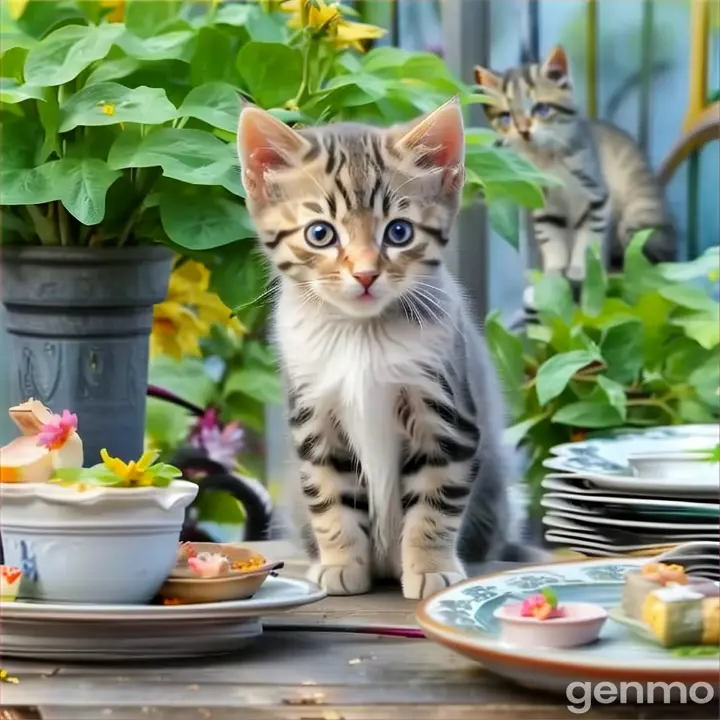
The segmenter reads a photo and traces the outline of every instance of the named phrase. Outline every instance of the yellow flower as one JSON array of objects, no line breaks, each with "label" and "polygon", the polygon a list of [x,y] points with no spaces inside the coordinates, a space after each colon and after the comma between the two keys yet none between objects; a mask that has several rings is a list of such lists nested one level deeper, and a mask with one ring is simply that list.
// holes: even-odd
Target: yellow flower
[{"label": "yellow flower", "polygon": [[209,291],[210,273],[203,264],[192,261],[184,261],[176,267],[171,276],[166,300],[154,307],[154,320],[151,338],[151,355],[162,353],[177,360],[188,355],[197,356],[201,354],[199,340],[208,335],[212,324],[219,324],[238,334],[244,331],[243,326],[236,318],[232,318],[230,309],[224,305],[217,295]]},{"label": "yellow flower", "polygon": [[15,20],[19,19],[22,15],[29,1],[30,0],[9,0],[8,4],[9,14],[11,19]]},{"label": "yellow flower", "polygon": [[102,7],[114,9],[105,17],[110,22],[116,22],[120,23],[124,21],[125,9],[125,0],[100,0],[99,4]]},{"label": "yellow flower", "polygon": [[112,116],[115,114],[115,106],[111,104],[106,103],[102,105],[102,112],[107,115]]},{"label": "yellow flower", "polygon": [[317,35],[325,36],[337,49],[353,48],[361,52],[365,50],[363,41],[380,38],[384,35],[386,31],[376,26],[370,24],[351,22],[343,18],[342,11],[337,3],[328,4],[323,0],[288,0],[281,5],[282,10],[293,14],[288,23],[288,27],[297,29],[308,27]]},{"label": "yellow flower", "polygon": [[138,461],[131,461],[127,463],[118,458],[111,457],[104,447],[100,452],[101,458],[106,468],[115,475],[123,479],[125,485],[131,487],[136,487],[151,486],[153,482],[153,476],[147,472],[158,456],[157,452],[149,451],[145,452]]}]

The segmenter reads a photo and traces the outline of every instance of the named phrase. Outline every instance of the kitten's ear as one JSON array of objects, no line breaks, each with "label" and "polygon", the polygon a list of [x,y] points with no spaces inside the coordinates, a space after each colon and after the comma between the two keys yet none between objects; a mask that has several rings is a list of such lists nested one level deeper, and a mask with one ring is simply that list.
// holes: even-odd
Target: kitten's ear
[{"label": "kitten's ear", "polygon": [[265,194],[265,173],[288,167],[296,163],[309,147],[308,142],[282,122],[266,111],[251,105],[245,105],[241,111],[237,134],[237,149],[242,169],[242,181],[248,195],[255,200],[261,200]]},{"label": "kitten's ear", "polygon": [[502,82],[501,78],[491,71],[480,66],[474,66],[474,75],[475,83],[485,89],[488,89],[494,91],[501,91],[502,87]]},{"label": "kitten's ear", "polygon": [[558,82],[565,80],[569,82],[569,65],[566,53],[562,46],[558,45],[551,50],[542,66],[542,71],[545,76],[551,80]]},{"label": "kitten's ear", "polygon": [[462,184],[465,148],[463,118],[459,98],[456,96],[435,110],[410,123],[390,130],[391,138],[396,149],[402,152],[410,152],[418,156],[417,164],[426,167],[435,168],[444,171],[443,183]]},{"label": "kitten's ear", "polygon": [[[491,71],[480,66],[474,66],[474,77],[476,85],[480,86],[482,93],[491,98],[492,98],[502,93],[502,79],[497,75]],[[483,103],[483,109],[486,115],[490,116],[488,110],[491,104]]]}]

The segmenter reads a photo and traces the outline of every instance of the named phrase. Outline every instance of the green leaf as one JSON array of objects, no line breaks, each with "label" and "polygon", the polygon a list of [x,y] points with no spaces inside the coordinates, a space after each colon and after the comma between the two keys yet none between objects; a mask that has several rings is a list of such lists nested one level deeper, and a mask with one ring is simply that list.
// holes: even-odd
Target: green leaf
[{"label": "green leaf", "polygon": [[16,104],[28,99],[44,100],[44,93],[42,88],[27,84],[21,84],[12,78],[2,77],[0,80],[0,102],[11,104]]},{"label": "green leaf", "polygon": [[197,87],[190,91],[178,111],[178,115],[182,117],[193,117],[207,123],[212,126],[235,134],[241,109],[241,102],[240,97],[236,90],[229,84],[220,82],[211,82]]},{"label": "green leaf", "polygon": [[280,43],[251,41],[243,46],[238,53],[236,66],[256,103],[263,108],[282,106],[297,94],[302,80],[302,56],[299,50]]},{"label": "green leaf", "polygon": [[627,418],[627,399],[625,391],[622,385],[607,377],[600,375],[597,379],[597,385],[598,395],[616,409],[623,421]]},{"label": "green leaf", "polygon": [[228,248],[224,248],[222,261],[211,268],[211,276],[210,285],[213,291],[218,294],[226,306],[232,308],[235,315],[242,317],[246,309],[260,302],[268,280],[267,266],[262,255],[252,243],[238,242]]},{"label": "green leaf", "polygon": [[266,404],[276,404],[282,402],[282,396],[277,373],[258,368],[246,368],[232,372],[225,383],[225,394],[229,396],[235,394],[241,394]]},{"label": "green leaf", "polygon": [[718,272],[720,265],[720,247],[716,245],[706,249],[703,254],[693,260],[686,262],[662,263],[656,266],[656,270],[663,279],[670,283],[682,283],[689,282],[700,279],[706,279]]},{"label": "green leaf", "polygon": [[105,200],[108,189],[122,173],[110,169],[105,161],[95,158],[67,158],[54,163],[55,183],[58,189],[59,198],[67,210],[84,225],[95,225],[101,222],[105,215]]},{"label": "green leaf", "polygon": [[605,329],[600,344],[600,351],[607,367],[606,374],[608,378],[624,385],[632,384],[637,378],[643,366],[644,360],[644,328],[641,322],[632,319],[620,320]]},{"label": "green leaf", "polygon": [[186,62],[190,62],[193,54],[196,37],[192,31],[179,30],[143,39],[129,32],[123,33],[117,40],[117,45],[129,56],[141,61],[177,60]]},{"label": "green leaf", "polygon": [[245,207],[240,203],[203,192],[199,192],[190,187],[169,191],[163,191],[160,200],[160,210],[163,227],[172,241],[181,247],[193,250],[205,250],[229,244],[239,240],[255,237],[255,232]]},{"label": "green leaf", "polygon": [[549,604],[553,609],[557,608],[558,604],[558,599],[556,593],[549,587],[543,587],[540,592]]},{"label": "green leaf", "polygon": [[671,320],[671,324],[682,328],[687,336],[695,341],[704,348],[709,350],[716,348],[720,343],[720,312],[717,311],[713,313],[695,313],[687,317],[676,318]]},{"label": "green leaf", "polygon": [[215,15],[215,22],[219,24],[225,24],[238,27],[244,27],[253,12],[254,8],[248,4],[231,3],[223,4],[217,8]]},{"label": "green leaf", "polygon": [[201,495],[195,505],[198,515],[198,522],[211,522],[223,525],[242,525],[245,521],[245,513],[243,507],[236,498],[224,491],[208,490]]},{"label": "green leaf", "polygon": [[491,227],[502,237],[510,243],[513,247],[518,248],[519,244],[520,226],[519,222],[520,214],[518,206],[513,202],[507,199],[498,199],[491,201],[488,198],[488,217]]},{"label": "green leaf", "polygon": [[83,88],[60,107],[60,132],[67,132],[78,126],[99,126],[123,123],[134,123],[151,125],[164,123],[175,118],[177,114],[176,108],[168,99],[163,89],[142,86],[132,89],[113,82],[102,82]]},{"label": "green leaf", "polygon": [[[61,24],[71,21],[77,21],[86,22],[83,14],[75,3],[65,2],[37,2],[33,0],[29,0],[25,6],[22,14],[17,21],[18,28],[26,35],[39,40],[45,36],[52,30]],[[3,49],[5,49],[5,41],[3,36]],[[9,3],[3,3],[4,7]]]},{"label": "green leaf", "polygon": [[688,284],[676,284],[659,288],[658,293],[665,299],[678,306],[692,310],[716,312],[718,308],[718,303],[709,297],[707,293],[698,287]]},{"label": "green leaf", "polygon": [[178,16],[182,3],[176,0],[126,0],[124,20],[127,29],[141,38],[149,38],[158,34],[166,26]]},{"label": "green leaf", "polygon": [[688,380],[702,402],[709,407],[716,408],[720,405],[720,364],[716,355],[709,358],[706,362],[691,373]]},{"label": "green leaf", "polygon": [[499,313],[493,312],[485,319],[484,332],[488,348],[496,371],[503,386],[513,417],[517,418],[523,412],[524,403],[523,386],[525,379],[522,342],[519,337],[511,333],[502,325]]},{"label": "green leaf", "polygon": [[580,350],[576,350],[551,357],[540,366],[536,378],[536,390],[539,404],[542,408],[550,401],[562,393],[575,373],[599,360],[597,356],[588,352]]},{"label": "green leaf", "polygon": [[98,26],[71,25],[63,27],[53,32],[30,50],[25,67],[25,79],[29,84],[45,87],[55,86],[67,83],[74,79],[92,63],[105,57],[113,44],[123,32],[123,27],[118,24],[106,24]]},{"label": "green leaf", "polygon": [[191,62],[191,77],[193,85],[197,86],[211,82],[227,82],[237,86],[239,78],[235,65],[237,51],[235,39],[230,34],[216,27],[206,27],[199,29],[196,46]]},{"label": "green leaf", "polygon": [[624,256],[624,277],[623,290],[625,298],[631,303],[645,293],[655,290],[665,283],[657,269],[645,256],[643,250],[645,244],[655,230],[645,230],[637,232],[626,248]]},{"label": "green leaf", "polygon": [[141,63],[137,59],[129,57],[121,57],[114,60],[106,60],[93,70],[85,82],[85,87],[98,83],[121,79],[133,74],[141,67]]},{"label": "green leaf", "polygon": [[183,128],[164,128],[143,137],[138,133],[126,131],[122,133],[111,149],[107,163],[114,169],[122,169],[130,167],[162,167],[164,176],[195,185],[222,185],[238,196],[244,195],[237,166],[237,159],[234,148],[206,131]]},{"label": "green leaf", "polygon": [[617,409],[608,403],[596,402],[589,399],[568,404],[557,411],[552,417],[552,422],[577,428],[606,428],[622,426],[625,420],[620,414]]},{"label": "green leaf", "polygon": [[546,324],[550,324],[553,318],[558,318],[565,324],[569,326],[572,322],[575,308],[570,285],[567,279],[559,275],[545,274],[534,284],[534,299],[536,308]]},{"label": "green leaf", "polygon": [[600,256],[599,248],[595,245],[588,247],[586,254],[586,277],[583,283],[581,293],[581,305],[584,315],[591,317],[595,317],[599,315],[602,310],[606,296],[607,286],[607,277]]},{"label": "green leaf", "polygon": [[56,468],[53,473],[53,478],[67,482],[79,482],[82,478],[84,472],[83,468]]},{"label": "green leaf", "polygon": [[506,429],[503,434],[503,439],[506,444],[513,447],[517,447],[527,435],[530,430],[549,416],[546,414],[541,414],[525,419]]}]

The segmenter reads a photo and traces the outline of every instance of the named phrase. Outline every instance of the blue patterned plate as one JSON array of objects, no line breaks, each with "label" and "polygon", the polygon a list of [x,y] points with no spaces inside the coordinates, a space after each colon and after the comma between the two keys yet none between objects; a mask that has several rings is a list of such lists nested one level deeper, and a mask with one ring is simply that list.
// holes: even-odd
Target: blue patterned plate
[{"label": "blue patterned plate", "polygon": [[614,431],[609,436],[592,438],[579,442],[561,444],[552,448],[551,453],[555,456],[543,461],[546,468],[571,474],[589,480],[595,486],[612,490],[643,494],[651,496],[682,494],[687,500],[692,496],[718,496],[720,489],[716,476],[711,473],[694,479],[680,479],[649,477],[639,477],[634,475],[628,460],[631,455],[658,452],[677,452],[691,450],[711,449],[720,442],[720,425],[682,425],[653,428],[648,430],[626,429]]},{"label": "blue patterned plate", "polygon": [[683,657],[644,639],[610,618],[603,627],[598,642],[580,648],[547,650],[539,647],[510,645],[500,640],[499,625],[492,613],[507,600],[518,600],[545,586],[553,587],[560,602],[579,601],[597,603],[609,610],[620,605],[624,573],[647,562],[650,558],[634,558],[620,561],[604,559],[557,563],[520,569],[472,579],[443,591],[422,603],[417,612],[417,620],[429,638],[480,663],[489,670],[527,687],[564,693],[572,682],[682,682],[688,685],[699,682],[711,683],[714,687],[720,678],[718,659],[711,657]]}]

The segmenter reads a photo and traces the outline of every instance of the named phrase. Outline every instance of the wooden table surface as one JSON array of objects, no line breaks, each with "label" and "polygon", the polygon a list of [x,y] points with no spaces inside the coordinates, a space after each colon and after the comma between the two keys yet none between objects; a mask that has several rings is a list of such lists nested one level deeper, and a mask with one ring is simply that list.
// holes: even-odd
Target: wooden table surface
[{"label": "wooden table surface", "polygon": [[[3,666],[18,684],[0,684],[0,720],[441,720],[555,720],[578,715],[569,711],[566,698],[520,689],[484,671],[482,667],[426,640],[314,632],[266,630],[263,636],[236,655],[219,659],[116,665],[101,664],[83,665],[3,659]],[[414,625],[414,603],[404,600],[398,590],[388,590],[363,597],[334,598],[273,618],[278,621],[320,624],[330,621],[367,622],[395,625]],[[583,716],[594,718],[718,718],[717,700],[704,706],[595,706]],[[269,558],[291,558],[293,549],[273,543],[256,546]],[[296,556],[286,566],[287,575],[302,575],[305,562]]]}]

